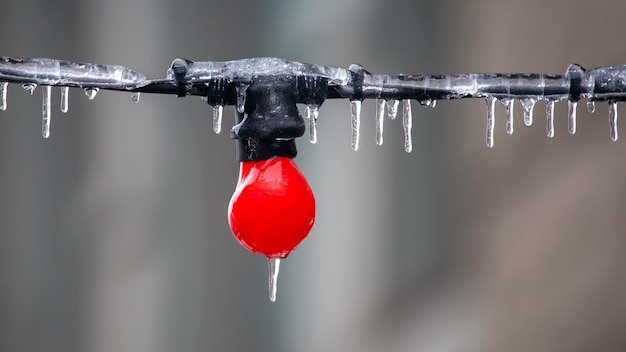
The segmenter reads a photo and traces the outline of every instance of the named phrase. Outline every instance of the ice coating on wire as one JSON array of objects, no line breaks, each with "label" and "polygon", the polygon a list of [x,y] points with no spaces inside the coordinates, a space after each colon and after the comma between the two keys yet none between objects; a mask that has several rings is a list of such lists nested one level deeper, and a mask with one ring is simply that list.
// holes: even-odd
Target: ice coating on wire
[{"label": "ice coating on wire", "polygon": [[398,100],[411,99],[420,101],[494,97],[498,99],[536,99],[563,100],[567,98],[573,102],[583,98],[595,101],[626,101],[626,66],[611,66],[587,70],[576,64],[570,65],[564,75],[540,74],[489,74],[415,75],[392,75],[372,74],[362,69],[363,76],[356,77],[350,70],[332,66],[311,64],[271,57],[242,59],[229,61],[208,61],[194,62],[177,58],[176,63],[185,65],[182,77],[178,77],[173,66],[168,69],[165,79],[147,79],[144,75],[122,66],[74,62],[43,58],[22,58],[0,57],[0,82],[33,83],[41,85],[52,85],[134,90],[157,93],[181,94],[172,88],[178,86],[181,79],[186,94],[202,95],[207,93],[195,86],[219,79],[233,83],[250,83],[258,77],[288,77],[294,80],[302,76],[324,78],[330,87],[326,98],[369,99],[381,98],[387,100]]},{"label": "ice coating on wire", "polygon": [[[484,98],[490,96],[498,98],[520,99],[525,98],[561,100],[568,98],[573,101],[583,98],[606,101],[626,101],[626,66],[612,66],[586,70],[577,64],[570,65],[564,75],[538,74],[499,74],[407,75],[391,75],[371,74],[364,70],[362,80],[357,82],[351,71],[339,67],[311,64],[270,57],[222,61],[208,61],[194,62],[177,58],[176,62],[183,62],[185,66],[183,78],[189,94],[201,95],[202,91],[192,92],[191,86],[217,79],[238,83],[250,83],[260,76],[281,76],[295,79],[300,76],[325,78],[329,85],[337,88],[329,90],[327,98],[356,98],[363,99],[378,98],[398,100],[411,99],[420,101],[465,98]],[[0,81],[23,83],[31,82],[41,85],[53,85],[133,90],[149,86],[161,86],[162,91],[153,88],[153,92],[177,93],[170,89],[164,89],[163,85],[173,86],[179,78],[173,68],[168,69],[165,79],[147,79],[144,75],[122,66],[83,63],[43,58],[22,58],[0,57]],[[361,97],[352,97],[358,91]]]},{"label": "ice coating on wire", "polygon": [[111,89],[132,89],[140,87],[148,83],[146,76],[122,66],[72,62],[43,58],[25,58],[21,59],[6,57],[0,57],[0,76],[3,81],[26,83],[34,83],[40,85],[53,85],[83,87],[97,87]]},{"label": "ice coating on wire", "polygon": [[[318,76],[328,79],[330,84],[341,85],[346,85],[349,81],[350,74],[347,70],[336,67],[303,63],[278,58],[268,57],[261,58],[252,58],[222,62],[211,61],[201,62],[194,62],[189,64],[185,77],[187,81],[193,84],[207,81],[216,78],[223,78],[233,82],[250,82],[254,76],[282,76],[286,75],[295,76],[299,75]],[[174,78],[174,72],[170,69],[167,76],[169,78]]]}]

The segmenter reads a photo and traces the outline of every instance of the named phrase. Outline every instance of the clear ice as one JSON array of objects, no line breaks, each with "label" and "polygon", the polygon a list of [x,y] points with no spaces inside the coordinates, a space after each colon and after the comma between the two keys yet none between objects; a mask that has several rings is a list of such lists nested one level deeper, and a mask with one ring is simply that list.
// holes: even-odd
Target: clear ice
[{"label": "clear ice", "polygon": [[429,98],[422,100],[419,101],[420,105],[427,107],[435,108],[436,106],[436,100],[433,100]]},{"label": "clear ice", "polygon": [[306,105],[305,112],[306,117],[309,122],[309,137],[310,143],[314,144],[317,143],[317,121],[319,110],[319,106],[312,104],[310,105]]},{"label": "clear ice", "polygon": [[0,82],[0,110],[6,110],[7,108],[7,92],[8,82]]},{"label": "clear ice", "polygon": [[213,106],[213,129],[214,133],[219,134],[221,131],[222,120],[223,112],[223,105],[217,105]]},{"label": "clear ice", "polygon": [[275,302],[277,298],[277,283],[280,265],[280,258],[268,258],[269,274],[269,298],[271,302]]},{"label": "clear ice", "polygon": [[42,85],[58,85],[81,86],[94,84],[104,88],[128,89],[130,87],[140,87],[149,83],[145,76],[122,66],[72,62],[43,58],[24,58],[17,60],[11,60],[3,57],[0,61],[0,72],[16,81],[25,79],[35,81]]},{"label": "clear ice", "polygon": [[554,130],[554,119],[555,101],[553,100],[547,100],[546,103],[546,133],[548,138],[553,138],[555,133]]},{"label": "clear ice", "polygon": [[65,86],[61,86],[61,96],[60,109],[62,113],[66,113],[68,112],[69,104],[69,87]]},{"label": "clear ice", "polygon": [[[346,85],[350,80],[351,75],[348,70],[330,66],[316,65],[291,61],[283,59],[270,57],[263,57],[259,58],[250,58],[223,62],[211,61],[199,62],[194,62],[188,65],[186,76],[190,78],[191,83],[205,82],[216,77],[221,77],[227,80],[236,82],[254,75],[281,76],[288,75],[299,75],[303,73],[327,79],[329,83],[336,85]],[[175,76],[170,68],[167,75],[170,80]]]},{"label": "clear ice", "polygon": [[357,151],[359,146],[360,122],[361,107],[362,101],[360,100],[350,100],[351,114],[351,147],[353,151]]},{"label": "clear ice", "polygon": [[506,133],[510,135],[513,134],[514,130],[513,110],[514,104],[513,105],[514,100],[506,98],[500,99],[500,103],[505,106],[506,110],[507,121],[506,124]]},{"label": "clear ice", "polygon": [[407,153],[410,153],[412,150],[412,138],[411,134],[412,128],[412,115],[411,102],[408,98],[403,101],[403,121],[402,121],[404,133],[404,148]]},{"label": "clear ice", "polygon": [[241,83],[243,84],[239,84],[236,86],[237,96],[237,103],[236,108],[238,113],[244,113],[245,107],[245,103],[247,90],[249,86],[249,84]]},{"label": "clear ice", "polygon": [[487,106],[487,123],[486,140],[486,144],[488,148],[493,148],[494,144],[494,138],[495,116],[495,106],[496,98],[492,97],[488,97],[486,100]]},{"label": "clear ice", "polygon": [[375,123],[376,133],[375,140],[377,145],[383,145],[383,137],[385,106],[386,103],[384,99],[376,99],[376,119]]},{"label": "clear ice", "polygon": [[35,83],[22,83],[22,88],[27,91],[32,95],[33,95],[35,88],[36,90],[37,84]]},{"label": "clear ice", "polygon": [[588,113],[594,113],[595,111],[595,102],[593,101],[587,101],[587,105],[586,105]]},{"label": "clear ice", "polygon": [[533,109],[535,104],[537,100],[534,98],[524,98],[520,99],[520,101],[524,109],[524,122],[526,126],[531,126],[533,122]]},{"label": "clear ice", "polygon": [[613,141],[617,141],[618,139],[618,130],[617,126],[618,120],[618,107],[617,102],[609,102],[609,117],[610,132],[611,140]]},{"label": "clear ice", "polygon": [[42,136],[47,139],[50,135],[51,117],[51,86],[44,86],[42,90],[43,94],[42,105]]},{"label": "clear ice", "polygon": [[134,102],[139,102],[140,100],[140,92],[132,92],[131,95],[131,100]]},{"label": "clear ice", "polygon": [[84,88],[84,92],[86,96],[87,96],[89,100],[94,100],[99,90],[99,88],[95,87],[91,87],[87,88]]},{"label": "clear ice", "polygon": [[571,135],[572,133],[572,135],[576,133],[577,121],[577,102],[568,100],[568,130]]},{"label": "clear ice", "polygon": [[386,105],[387,103],[387,112],[388,116],[390,119],[394,119],[396,118],[398,109],[399,101],[394,99],[388,99]]}]

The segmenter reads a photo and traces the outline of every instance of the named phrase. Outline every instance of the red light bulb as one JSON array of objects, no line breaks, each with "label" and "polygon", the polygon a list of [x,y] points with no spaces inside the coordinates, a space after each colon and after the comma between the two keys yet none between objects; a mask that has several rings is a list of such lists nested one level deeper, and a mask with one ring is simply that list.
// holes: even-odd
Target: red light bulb
[{"label": "red light bulb", "polygon": [[270,299],[274,302],[276,295],[276,281],[280,260],[287,257],[308,234],[313,226],[315,218],[315,201],[313,193],[306,180],[291,158],[279,157],[274,157],[267,160],[241,162],[239,180],[229,205],[229,225],[235,237],[243,247],[254,253],[264,254],[268,259],[270,266]]}]

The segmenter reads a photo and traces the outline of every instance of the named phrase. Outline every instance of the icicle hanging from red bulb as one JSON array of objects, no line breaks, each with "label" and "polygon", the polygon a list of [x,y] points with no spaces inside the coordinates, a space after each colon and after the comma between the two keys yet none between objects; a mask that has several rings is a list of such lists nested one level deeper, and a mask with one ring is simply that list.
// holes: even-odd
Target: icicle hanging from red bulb
[{"label": "icicle hanging from red bulb", "polygon": [[267,160],[241,162],[240,172],[238,184],[229,204],[229,225],[235,237],[243,247],[254,253],[263,254],[268,258],[270,266],[270,279],[269,288],[271,301],[276,301],[276,285],[280,259],[286,258],[309,233],[314,223],[315,217],[315,201],[313,193],[306,180],[291,158],[281,157],[275,157]]}]

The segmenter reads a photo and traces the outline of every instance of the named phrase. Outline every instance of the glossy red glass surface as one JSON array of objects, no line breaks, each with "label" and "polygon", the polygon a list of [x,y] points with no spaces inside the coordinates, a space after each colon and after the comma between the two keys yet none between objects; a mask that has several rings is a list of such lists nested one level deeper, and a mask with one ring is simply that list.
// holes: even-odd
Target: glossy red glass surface
[{"label": "glossy red glass surface", "polygon": [[304,176],[290,158],[277,157],[262,161],[251,161],[241,162],[240,174],[238,183],[229,205],[229,225],[235,237],[242,246],[254,253],[264,254],[269,258],[285,258],[309,233],[314,223],[315,217],[315,201],[313,193]]}]

